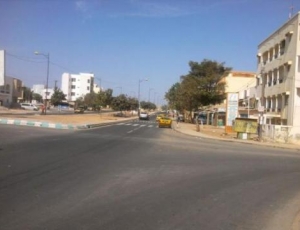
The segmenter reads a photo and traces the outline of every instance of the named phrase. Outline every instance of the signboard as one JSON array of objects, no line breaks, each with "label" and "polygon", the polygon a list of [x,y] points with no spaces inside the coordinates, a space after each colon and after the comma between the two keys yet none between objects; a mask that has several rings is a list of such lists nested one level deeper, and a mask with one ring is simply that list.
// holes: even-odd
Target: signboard
[{"label": "signboard", "polygon": [[258,124],[257,119],[240,118],[236,118],[235,122],[234,123],[234,131],[240,133],[251,133],[256,134],[258,129]]},{"label": "signboard", "polygon": [[0,86],[2,86],[6,83],[4,83],[5,73],[5,52],[4,50],[0,50]]},{"label": "signboard", "polygon": [[233,122],[238,115],[238,93],[227,93],[227,101],[226,118],[226,126],[233,126]]}]

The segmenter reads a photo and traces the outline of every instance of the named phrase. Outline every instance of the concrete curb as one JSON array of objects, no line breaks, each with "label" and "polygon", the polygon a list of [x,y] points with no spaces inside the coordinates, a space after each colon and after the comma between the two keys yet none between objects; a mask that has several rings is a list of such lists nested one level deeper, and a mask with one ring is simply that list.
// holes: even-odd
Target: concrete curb
[{"label": "concrete curb", "polygon": [[0,124],[17,125],[29,126],[36,127],[48,128],[61,129],[66,129],[73,130],[78,129],[78,126],[76,125],[67,124],[55,123],[51,123],[43,121],[33,121],[29,120],[11,119],[0,119]]},{"label": "concrete curb", "polygon": [[[77,125],[69,124],[53,123],[45,121],[37,121],[27,120],[15,119],[11,119],[3,118],[5,119],[0,119],[0,124],[15,125],[29,126],[36,127],[47,128],[60,129],[75,130],[79,130],[95,128],[105,126],[112,124],[131,121],[131,120],[120,121],[104,122],[102,123],[86,124]],[[136,119],[131,119],[133,120],[137,119],[135,118]]]}]

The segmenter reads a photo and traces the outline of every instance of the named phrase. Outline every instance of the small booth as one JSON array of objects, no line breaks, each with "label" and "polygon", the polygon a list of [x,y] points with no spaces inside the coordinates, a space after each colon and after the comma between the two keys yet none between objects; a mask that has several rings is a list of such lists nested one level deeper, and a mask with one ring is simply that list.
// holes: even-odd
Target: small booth
[{"label": "small booth", "polygon": [[233,129],[236,133],[237,131],[237,139],[250,139],[251,134],[257,134],[258,130],[258,123],[257,119],[241,118],[236,118],[234,122]]}]

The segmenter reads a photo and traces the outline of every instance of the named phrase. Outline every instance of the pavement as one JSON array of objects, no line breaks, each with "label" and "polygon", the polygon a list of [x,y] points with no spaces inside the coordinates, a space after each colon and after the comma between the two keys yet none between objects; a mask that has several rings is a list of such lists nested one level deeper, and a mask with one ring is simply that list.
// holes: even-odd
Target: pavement
[{"label": "pavement", "polygon": [[[29,111],[0,109],[0,124],[15,125],[22,125],[46,128],[65,129],[77,130],[86,129],[109,125],[114,123],[131,121],[137,119],[137,116],[127,112],[124,117],[118,117],[114,116],[115,112],[90,113],[78,114],[71,113],[65,114],[52,114],[42,115],[38,113]],[[199,129],[195,124],[187,123],[182,122],[178,123],[174,120],[172,127],[174,131],[197,138],[208,138],[218,140],[248,144],[252,144],[278,148],[283,148],[287,149],[300,150],[300,145],[288,143],[264,142],[259,141],[257,135],[250,136],[247,140],[237,138],[237,133],[225,133],[225,127],[220,127],[208,125],[199,125]]]}]

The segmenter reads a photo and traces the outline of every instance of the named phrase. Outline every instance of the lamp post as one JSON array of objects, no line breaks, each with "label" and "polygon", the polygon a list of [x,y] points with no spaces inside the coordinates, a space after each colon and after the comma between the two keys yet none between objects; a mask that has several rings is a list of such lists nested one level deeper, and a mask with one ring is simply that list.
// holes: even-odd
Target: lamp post
[{"label": "lamp post", "polygon": [[138,86],[138,115],[140,115],[140,86],[141,82],[146,81],[148,81],[148,79],[139,79]]},{"label": "lamp post", "polygon": [[45,100],[44,104],[45,108],[44,114],[46,115],[47,107],[47,103],[48,87],[49,71],[50,53],[49,55],[49,53],[47,54],[41,53],[37,51],[33,52],[36,54],[34,55],[41,55],[47,58],[47,70],[46,85],[46,89]]},{"label": "lamp post", "polygon": [[150,94],[151,90],[155,90],[153,88],[149,88],[149,91],[148,100],[150,103]]}]

